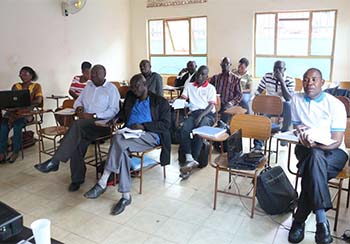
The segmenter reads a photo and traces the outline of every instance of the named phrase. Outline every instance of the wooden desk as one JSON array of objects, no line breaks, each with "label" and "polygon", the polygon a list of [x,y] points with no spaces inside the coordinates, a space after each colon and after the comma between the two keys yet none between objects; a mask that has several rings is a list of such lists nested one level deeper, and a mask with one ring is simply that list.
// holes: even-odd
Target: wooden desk
[{"label": "wooden desk", "polygon": [[48,97],[45,98],[50,99],[56,100],[57,108],[59,107],[59,100],[62,99],[70,98],[67,96],[62,96],[56,95],[52,95]]},{"label": "wooden desk", "polygon": [[244,114],[248,111],[240,106],[234,106],[230,108],[225,110],[224,113],[232,115],[240,114]]}]

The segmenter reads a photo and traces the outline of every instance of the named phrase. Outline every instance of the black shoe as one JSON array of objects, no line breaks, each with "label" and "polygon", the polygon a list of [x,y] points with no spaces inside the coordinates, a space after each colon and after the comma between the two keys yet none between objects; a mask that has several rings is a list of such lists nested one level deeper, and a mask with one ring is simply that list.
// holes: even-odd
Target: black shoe
[{"label": "black shoe", "polygon": [[80,185],[84,183],[85,182],[79,183],[73,183],[73,182],[69,185],[68,189],[70,192],[74,192],[79,190],[80,189]]},{"label": "black shoe", "polygon": [[180,170],[181,175],[184,175],[191,172],[193,169],[198,167],[199,165],[199,163],[197,161],[193,160],[191,161],[187,161],[185,165],[186,166],[181,167]]},{"label": "black shoe", "polygon": [[183,179],[181,180],[186,180],[191,176],[191,172],[186,172],[188,173],[182,173],[178,176],[181,178]]},{"label": "black shoe", "polygon": [[7,162],[12,163],[13,163],[17,160],[18,156],[18,151],[17,153],[15,152],[13,153],[12,154],[12,155],[7,158]]},{"label": "black shoe", "polygon": [[84,194],[84,198],[85,197],[89,199],[95,199],[97,198],[105,192],[107,187],[106,188],[102,188],[97,182],[97,184]]},{"label": "black shoe", "polygon": [[59,162],[56,162],[51,159],[48,160],[40,164],[36,164],[34,167],[39,171],[43,173],[48,173],[52,171],[57,171],[59,168]]},{"label": "black shoe", "polygon": [[120,214],[125,210],[126,206],[127,206],[131,204],[131,197],[130,195],[130,199],[121,198],[115,206],[113,207],[111,211],[111,215],[118,215]]},{"label": "black shoe", "polygon": [[294,220],[292,224],[292,226],[289,232],[288,239],[289,242],[292,243],[297,243],[301,242],[304,238],[305,227],[305,223],[300,223]]},{"label": "black shoe", "polygon": [[331,235],[331,234],[328,221],[325,223],[319,223],[316,225],[316,229],[315,240],[317,244],[327,244],[332,243],[333,239]]}]

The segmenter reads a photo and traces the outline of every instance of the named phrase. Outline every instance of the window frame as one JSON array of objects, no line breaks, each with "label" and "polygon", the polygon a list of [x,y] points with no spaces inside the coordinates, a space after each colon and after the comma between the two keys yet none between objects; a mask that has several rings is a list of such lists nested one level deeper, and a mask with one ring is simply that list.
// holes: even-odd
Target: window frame
[{"label": "window frame", "polygon": [[[256,78],[256,58],[276,58],[280,59],[289,58],[294,58],[315,59],[330,59],[330,76],[329,78],[331,82],[332,80],[333,73],[334,55],[336,36],[338,9],[324,9],[322,10],[304,10],[282,11],[260,12],[256,12],[254,16],[254,75]],[[308,46],[307,55],[277,55],[278,35],[278,14],[285,13],[300,13],[303,12],[309,12],[309,25],[308,42]],[[332,49],[330,55],[311,55],[312,39],[312,29],[313,13],[322,12],[331,12],[335,12],[334,19],[334,24],[332,40]],[[275,14],[274,39],[274,54],[257,54],[256,51],[257,23],[257,16],[265,14]]]},{"label": "window frame", "polygon": [[[168,18],[164,18],[150,19],[148,20],[147,27],[148,54],[148,58],[150,61],[152,57],[205,57],[206,59],[206,66],[208,63],[208,17],[206,16],[192,16],[188,17]],[[188,21],[189,25],[189,41],[188,39],[189,47],[189,54],[166,54],[166,23],[170,21],[185,21],[183,20]],[[200,54],[193,54],[192,51],[192,35],[193,37],[192,30],[191,19],[195,19],[198,18],[206,18],[206,53]],[[150,22],[152,22],[153,21],[162,21],[163,33],[163,53],[161,54],[151,54],[151,50],[150,29]],[[165,73],[161,75],[175,75],[173,74],[167,74]]]}]

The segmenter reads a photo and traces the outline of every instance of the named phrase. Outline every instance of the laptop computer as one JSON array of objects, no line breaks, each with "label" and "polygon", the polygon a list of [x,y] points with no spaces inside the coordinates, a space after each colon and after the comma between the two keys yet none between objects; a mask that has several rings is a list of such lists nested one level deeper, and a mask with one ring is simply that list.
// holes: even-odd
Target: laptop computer
[{"label": "laptop computer", "polygon": [[29,90],[12,90],[8,91],[0,91],[0,108],[14,108],[27,107],[31,105],[30,95]]},{"label": "laptop computer", "polygon": [[251,153],[243,153],[242,136],[242,130],[240,129],[233,133],[227,140],[227,153],[228,167],[230,168],[244,170],[254,170],[263,159],[264,155],[261,153],[249,152]]}]

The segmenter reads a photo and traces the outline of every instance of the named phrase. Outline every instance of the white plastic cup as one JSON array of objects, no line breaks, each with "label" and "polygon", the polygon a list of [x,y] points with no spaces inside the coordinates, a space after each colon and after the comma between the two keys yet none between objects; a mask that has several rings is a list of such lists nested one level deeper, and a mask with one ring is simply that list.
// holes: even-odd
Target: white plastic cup
[{"label": "white plastic cup", "polygon": [[33,232],[36,244],[51,244],[50,229],[50,225],[51,223],[49,219],[38,219],[31,224],[31,228]]}]

